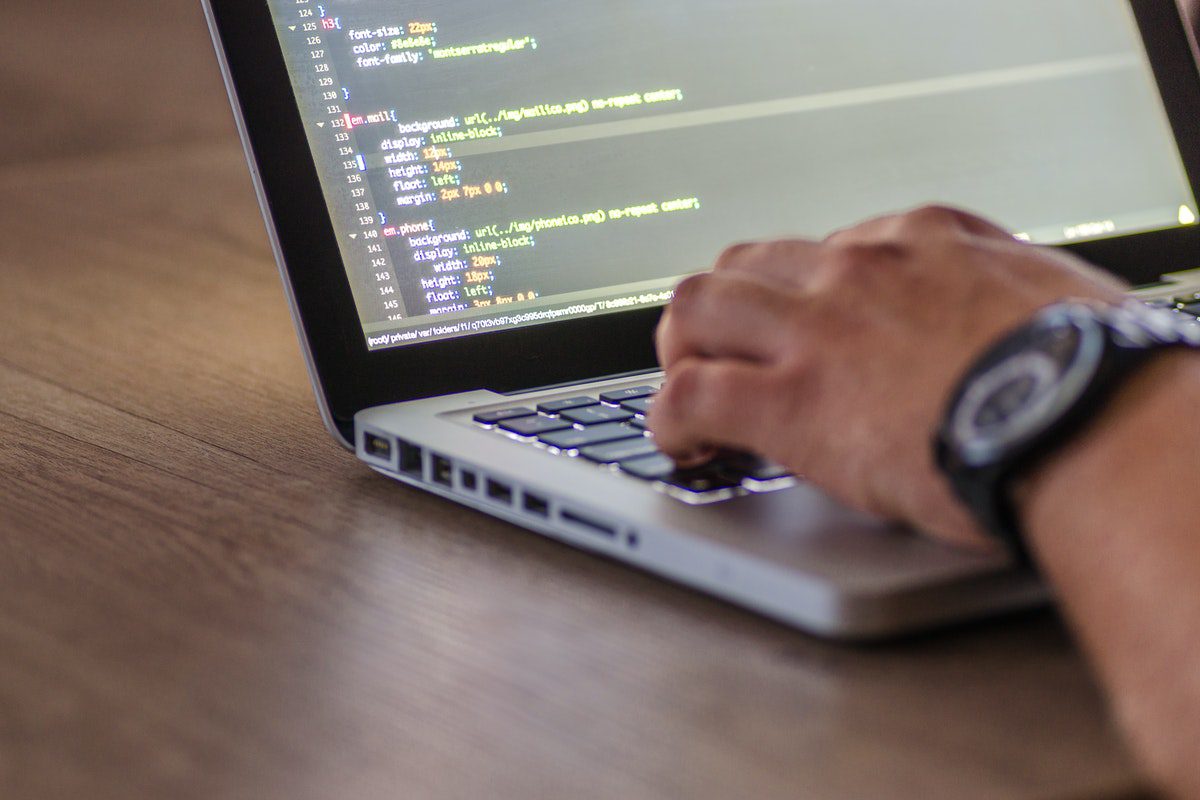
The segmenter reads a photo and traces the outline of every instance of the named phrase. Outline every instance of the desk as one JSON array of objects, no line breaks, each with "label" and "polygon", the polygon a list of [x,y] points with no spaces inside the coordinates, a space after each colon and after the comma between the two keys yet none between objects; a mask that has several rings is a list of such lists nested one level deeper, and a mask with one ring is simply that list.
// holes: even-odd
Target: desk
[{"label": "desk", "polygon": [[739,610],[391,483],[358,465],[321,428],[198,10],[192,1],[74,3],[71,26],[38,3],[4,12],[15,39],[0,63],[0,393],[0,796],[15,798],[780,798],[1089,798],[1137,796],[1139,784],[1086,667],[1056,617],[1046,611],[885,646],[850,648],[825,644]]}]

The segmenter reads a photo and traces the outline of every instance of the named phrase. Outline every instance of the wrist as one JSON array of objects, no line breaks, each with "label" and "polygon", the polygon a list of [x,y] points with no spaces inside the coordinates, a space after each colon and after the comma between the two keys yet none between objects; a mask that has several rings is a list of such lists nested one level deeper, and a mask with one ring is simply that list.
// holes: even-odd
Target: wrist
[{"label": "wrist", "polygon": [[1070,536],[1073,530],[1093,524],[1103,527],[1112,504],[1153,491],[1153,485],[1141,486],[1142,479],[1149,471],[1138,468],[1151,462],[1194,422],[1200,390],[1200,355],[1192,351],[1165,351],[1143,369],[1135,373],[1092,420],[1075,437],[1012,482],[1012,498],[1018,518],[1022,521],[1028,545],[1036,557],[1053,557],[1056,542]]}]

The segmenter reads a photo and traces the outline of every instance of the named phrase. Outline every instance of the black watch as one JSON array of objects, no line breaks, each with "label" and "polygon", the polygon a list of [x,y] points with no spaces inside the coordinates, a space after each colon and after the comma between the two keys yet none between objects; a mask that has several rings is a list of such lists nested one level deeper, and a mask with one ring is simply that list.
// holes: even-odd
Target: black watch
[{"label": "black watch", "polygon": [[1200,323],[1179,314],[1148,307],[1134,300],[1120,306],[1101,307],[1078,303],[1062,303],[1044,309],[1032,321],[1003,338],[972,367],[954,393],[935,441],[936,460],[958,494],[989,533],[1005,543],[1025,566],[1031,563],[1010,491],[1011,482],[1051,452],[1065,444],[1093,418],[1127,378],[1165,348],[1200,347]]}]

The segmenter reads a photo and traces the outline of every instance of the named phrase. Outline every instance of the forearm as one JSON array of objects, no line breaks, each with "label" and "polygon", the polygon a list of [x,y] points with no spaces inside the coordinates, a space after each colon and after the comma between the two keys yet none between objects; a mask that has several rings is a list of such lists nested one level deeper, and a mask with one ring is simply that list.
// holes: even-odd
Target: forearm
[{"label": "forearm", "polygon": [[1064,609],[1109,691],[1121,722],[1141,756],[1167,788],[1190,797],[1200,797],[1200,764],[1196,760],[1200,723],[1200,491],[1200,355],[1184,353],[1165,356],[1131,382],[1086,433],[1033,474],[1019,494],[1032,551],[1057,591]]},{"label": "forearm", "polygon": [[[1018,244],[1008,232],[966,212],[938,206],[871,220],[821,241],[789,240],[735,246],[721,255],[711,272],[682,282],[658,332],[658,352],[668,378],[650,413],[650,426],[662,451],[688,461],[718,446],[755,452],[783,463],[846,504],[908,523],[945,540],[991,546],[932,462],[929,445],[948,395],[968,364],[998,338],[1061,297],[1089,300],[1100,305],[1124,303],[1123,287],[1067,254]],[[1110,691],[1138,750],[1166,786],[1200,799],[1200,770],[1194,752],[1200,737],[1200,504],[1194,498],[1200,475],[1200,355],[1164,354],[1126,385],[1104,416],[1029,479],[1020,505],[1033,552],[1043,566]]]}]

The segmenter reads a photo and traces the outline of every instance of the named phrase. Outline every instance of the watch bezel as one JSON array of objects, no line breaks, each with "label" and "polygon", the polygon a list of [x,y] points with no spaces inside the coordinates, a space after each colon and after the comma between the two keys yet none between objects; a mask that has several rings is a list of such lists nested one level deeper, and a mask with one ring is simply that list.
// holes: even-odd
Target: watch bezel
[{"label": "watch bezel", "polygon": [[[1054,306],[1038,315],[1032,322],[1006,337],[985,356],[971,373],[956,396],[947,419],[947,432],[950,444],[963,466],[978,469],[1019,454],[1049,430],[1080,400],[1100,368],[1106,345],[1105,327],[1090,307],[1071,304]],[[1030,396],[1031,404],[1010,416],[1005,425],[983,428],[975,421],[978,411],[1021,374],[1022,361],[1034,369],[1036,364],[1051,364],[1054,373],[1041,389]],[[1069,361],[1061,367],[1043,353],[1028,349],[1042,336],[1069,327],[1077,336],[1078,341]]]}]

